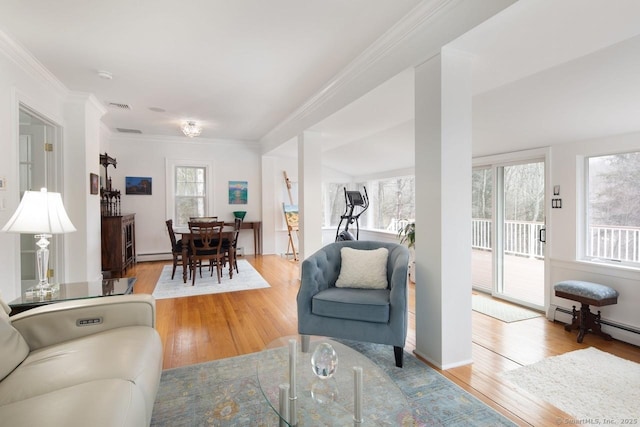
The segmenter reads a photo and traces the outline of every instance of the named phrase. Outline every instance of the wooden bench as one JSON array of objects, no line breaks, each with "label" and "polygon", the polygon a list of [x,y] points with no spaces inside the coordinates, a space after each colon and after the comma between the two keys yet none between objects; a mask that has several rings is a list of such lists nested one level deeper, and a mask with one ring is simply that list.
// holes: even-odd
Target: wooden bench
[{"label": "wooden bench", "polygon": [[592,333],[601,336],[606,340],[612,339],[609,334],[602,332],[600,321],[601,320],[600,311],[595,314],[590,311],[589,306],[593,305],[598,307],[603,306],[617,304],[618,292],[609,286],[584,281],[572,280],[557,282],[554,286],[556,296],[582,303],[579,311],[573,305],[573,316],[571,324],[565,325],[565,330],[570,331],[575,329],[579,330],[577,342],[582,343],[585,334]]}]

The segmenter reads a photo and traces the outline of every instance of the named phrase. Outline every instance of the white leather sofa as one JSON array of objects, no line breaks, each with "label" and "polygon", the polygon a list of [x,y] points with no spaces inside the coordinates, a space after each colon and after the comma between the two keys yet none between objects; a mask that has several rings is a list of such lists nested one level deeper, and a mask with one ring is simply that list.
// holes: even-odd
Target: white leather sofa
[{"label": "white leather sofa", "polygon": [[116,426],[149,426],[162,369],[162,343],[155,328],[155,301],[150,295],[134,294],[63,302],[40,307],[9,317],[9,308],[0,298],[0,425],[13,426],[83,427]]}]

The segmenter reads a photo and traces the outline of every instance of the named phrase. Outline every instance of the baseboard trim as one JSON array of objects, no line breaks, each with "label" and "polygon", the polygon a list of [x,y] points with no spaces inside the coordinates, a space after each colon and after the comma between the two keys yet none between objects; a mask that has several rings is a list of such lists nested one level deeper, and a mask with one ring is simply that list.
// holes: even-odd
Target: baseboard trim
[{"label": "baseboard trim", "polygon": [[164,252],[158,253],[148,253],[140,254],[140,253],[136,255],[136,262],[155,261],[166,261],[164,260],[172,261],[173,257],[172,253]]},{"label": "baseboard trim", "polygon": [[[614,339],[634,345],[640,346],[640,328],[606,319],[601,319],[602,329],[605,332],[611,335]],[[558,321],[567,324],[572,322],[572,310],[563,307],[555,306],[555,310],[550,307],[547,318],[552,321]]]}]

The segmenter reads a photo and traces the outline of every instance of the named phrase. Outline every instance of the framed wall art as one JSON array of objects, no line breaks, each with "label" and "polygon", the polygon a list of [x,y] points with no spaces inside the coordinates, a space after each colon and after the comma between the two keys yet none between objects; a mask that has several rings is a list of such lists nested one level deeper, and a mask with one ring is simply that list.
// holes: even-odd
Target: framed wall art
[{"label": "framed wall art", "polygon": [[152,195],[152,177],[126,177],[125,182],[125,194],[130,195]]},{"label": "framed wall art", "polygon": [[94,195],[98,194],[99,190],[99,178],[98,174],[90,173],[90,194]]},{"label": "framed wall art", "polygon": [[247,204],[248,200],[248,181],[229,181],[228,193],[229,195],[229,204]]}]

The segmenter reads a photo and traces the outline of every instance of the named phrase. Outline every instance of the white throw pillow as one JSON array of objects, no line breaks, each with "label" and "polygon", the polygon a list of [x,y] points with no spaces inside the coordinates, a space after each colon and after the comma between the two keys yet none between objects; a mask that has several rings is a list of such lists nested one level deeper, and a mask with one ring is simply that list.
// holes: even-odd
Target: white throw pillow
[{"label": "white throw pillow", "polygon": [[347,247],[341,249],[341,269],[335,287],[341,287],[375,289],[385,289],[388,287],[387,276],[387,268],[388,248],[380,248],[373,250],[360,250]]}]

